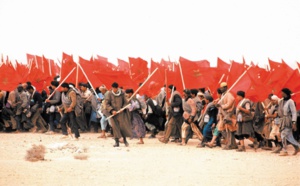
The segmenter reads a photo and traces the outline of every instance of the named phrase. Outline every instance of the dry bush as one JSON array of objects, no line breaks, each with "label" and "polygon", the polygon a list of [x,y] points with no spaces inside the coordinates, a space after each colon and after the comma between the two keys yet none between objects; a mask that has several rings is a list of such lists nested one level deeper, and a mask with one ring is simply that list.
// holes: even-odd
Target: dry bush
[{"label": "dry bush", "polygon": [[25,157],[25,160],[32,162],[35,162],[40,160],[44,160],[45,152],[46,154],[46,149],[44,145],[37,145],[33,144],[32,148],[28,150],[27,149],[27,153]]}]

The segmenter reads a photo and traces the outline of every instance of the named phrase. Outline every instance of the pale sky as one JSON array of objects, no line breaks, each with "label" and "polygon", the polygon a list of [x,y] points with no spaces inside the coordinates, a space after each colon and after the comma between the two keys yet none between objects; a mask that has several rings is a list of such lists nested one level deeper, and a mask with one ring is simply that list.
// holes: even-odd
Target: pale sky
[{"label": "pale sky", "polygon": [[275,61],[283,59],[292,67],[296,68],[296,61],[300,62],[300,1],[296,0],[81,0],[0,0],[0,53],[7,55],[11,58],[26,62],[26,53],[45,56],[54,60],[61,59],[62,53],[73,54],[77,61],[79,55],[87,59],[96,54],[107,57],[110,61],[115,63],[118,57],[127,61],[129,57],[140,57],[148,61],[152,58],[158,62],[162,58],[167,59],[169,55],[172,61],[177,60],[179,56],[194,60],[208,59],[212,66],[216,66],[217,56],[226,61],[233,60],[241,62],[243,55],[248,63],[252,61],[262,66],[268,62],[268,57]]}]

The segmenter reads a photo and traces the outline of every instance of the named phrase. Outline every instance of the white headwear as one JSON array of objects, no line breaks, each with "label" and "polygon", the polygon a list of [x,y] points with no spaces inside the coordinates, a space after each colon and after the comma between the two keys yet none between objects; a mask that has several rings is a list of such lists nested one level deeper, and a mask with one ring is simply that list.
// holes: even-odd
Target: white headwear
[{"label": "white headwear", "polygon": [[278,101],[280,99],[275,95],[274,94],[271,98],[271,100],[273,100]]}]

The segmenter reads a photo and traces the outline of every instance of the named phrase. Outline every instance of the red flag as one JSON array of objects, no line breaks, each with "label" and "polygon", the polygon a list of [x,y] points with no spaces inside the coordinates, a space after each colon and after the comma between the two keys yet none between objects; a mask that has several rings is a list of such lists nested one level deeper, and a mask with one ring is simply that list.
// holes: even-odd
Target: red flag
[{"label": "red flag", "polygon": [[28,63],[30,68],[34,66],[35,67],[37,67],[38,66],[36,62],[35,56],[30,54],[26,54],[27,58],[27,65]]},{"label": "red flag", "polygon": [[123,71],[125,73],[129,73],[130,72],[129,63],[123,60],[119,59],[117,59],[118,61],[118,71]]},{"label": "red flag", "polygon": [[174,62],[174,71],[168,71],[167,69],[166,73],[167,73],[166,75],[167,79],[166,84],[167,82],[166,86],[172,85],[171,84],[175,86],[178,92],[179,91],[181,94],[183,90],[183,85],[182,83],[180,71],[179,66],[179,64],[175,64]]},{"label": "red flag", "polygon": [[265,85],[271,87],[272,87],[272,92],[277,95],[279,94],[282,88],[286,83],[289,79],[293,72],[287,65],[285,65],[282,63],[275,62],[269,59],[270,68],[270,72],[268,77],[266,80]]},{"label": "red flag", "polygon": [[[61,80],[63,80],[70,72],[71,71],[72,71],[74,67],[77,68],[77,64],[73,61],[73,56],[71,55],[69,55],[65,53],[63,53],[62,56],[61,73]],[[76,82],[76,68],[72,73],[66,80],[65,82],[69,83],[71,82],[75,84]]]},{"label": "red flag", "polygon": [[129,57],[130,70],[130,74],[133,81],[137,83],[142,83],[148,76],[148,72],[147,61],[144,60],[140,58],[135,58]]},{"label": "red flag", "polygon": [[[249,73],[250,71],[247,71],[242,77],[235,85],[231,90],[231,91],[235,96],[238,90],[239,91],[244,91],[246,95],[245,96],[249,99],[254,102],[263,101],[268,97],[269,93],[271,93],[271,89],[269,89],[266,87],[264,87],[262,83],[256,82],[252,79],[250,73]],[[252,68],[248,69],[250,70]]]},{"label": "red flag", "polygon": [[21,82],[21,77],[19,75],[13,67],[7,64],[2,64],[0,67],[1,74],[0,79],[0,90],[11,91],[16,89],[17,87]]},{"label": "red flag", "polygon": [[198,68],[203,68],[204,67],[209,68],[210,66],[210,65],[209,61],[205,60],[193,61],[186,59],[182,57],[179,57],[179,61],[183,63],[186,62],[192,62],[197,64]]},{"label": "red flag", "polygon": [[44,66],[42,57],[36,55],[35,58],[35,60],[37,64],[37,68],[41,70],[42,73],[44,73]]},{"label": "red flag", "polygon": [[[99,68],[99,65],[98,68],[96,64],[92,62],[87,60],[80,57],[79,58],[79,63],[90,81],[93,87],[94,88],[98,87],[103,84],[99,79],[93,72]],[[85,77],[80,67],[79,69],[80,73],[84,76],[84,80],[80,82],[86,82],[88,81]]]},{"label": "red flag", "polygon": [[198,88],[205,87],[206,89],[212,85],[213,84],[215,84],[215,77],[212,70],[209,68],[200,68],[197,63],[192,62],[188,61],[181,61],[183,60],[179,61],[179,62],[181,66],[182,72],[183,77],[186,88],[190,88],[188,89],[194,88]]},{"label": "red flag", "polygon": [[27,81],[27,77],[29,73],[29,71],[28,66],[27,66],[24,64],[22,64],[17,61],[16,62],[16,71],[17,73],[21,78],[20,82],[24,82]]},{"label": "red flag", "polygon": [[227,83],[229,87],[233,85],[236,80],[241,76],[246,69],[244,65],[244,64],[233,61],[231,61],[231,63],[230,70],[228,74],[228,78]]},{"label": "red flag", "polygon": [[231,64],[226,63],[226,62],[219,58],[217,58],[217,68],[220,69],[229,71],[230,65]]},{"label": "red flag", "polygon": [[[145,95],[145,94],[150,97],[153,97],[158,95],[161,89],[164,85],[164,75],[163,71],[159,70],[157,66],[156,70],[157,69],[154,73],[149,79],[143,86],[139,91],[139,92],[141,95]],[[153,72],[155,70],[154,68]]]},{"label": "red flag", "polygon": [[108,62],[107,58],[105,58],[101,56],[97,55],[97,58],[93,60],[95,61],[93,62],[97,62],[101,65],[100,66],[101,69],[109,72],[117,70],[117,67],[113,64],[109,62]]},{"label": "red flag", "polygon": [[294,70],[292,75],[290,76],[288,80],[282,87],[283,88],[285,87],[290,89],[293,93],[300,92],[300,81],[296,81],[300,79],[300,74],[298,70],[296,70],[298,69]]},{"label": "red flag", "polygon": [[161,59],[161,63],[160,61],[161,66],[168,70],[169,71],[174,71],[174,67],[173,69],[174,65],[174,62],[168,61],[163,60],[165,59]]},{"label": "red flag", "polygon": [[53,61],[55,60],[50,59],[51,71],[52,76],[54,77],[58,75],[60,75],[61,71],[61,69],[58,64]]}]

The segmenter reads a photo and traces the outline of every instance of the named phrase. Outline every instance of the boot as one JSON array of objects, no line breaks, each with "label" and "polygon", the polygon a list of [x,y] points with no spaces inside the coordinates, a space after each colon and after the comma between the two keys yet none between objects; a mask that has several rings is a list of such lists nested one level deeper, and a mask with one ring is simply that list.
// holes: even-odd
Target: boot
[{"label": "boot", "polygon": [[117,138],[115,138],[115,145],[114,143],[113,147],[119,147],[119,139]]},{"label": "boot", "polygon": [[235,151],[240,152],[245,152],[246,150],[244,145],[241,145],[237,147],[239,148]]},{"label": "boot", "polygon": [[126,139],[126,137],[123,137],[123,140],[126,147],[130,146],[129,145],[129,144]]},{"label": "boot", "polygon": [[297,155],[298,152],[300,152],[300,148],[297,146],[293,145],[295,149],[293,154],[291,155]]}]

